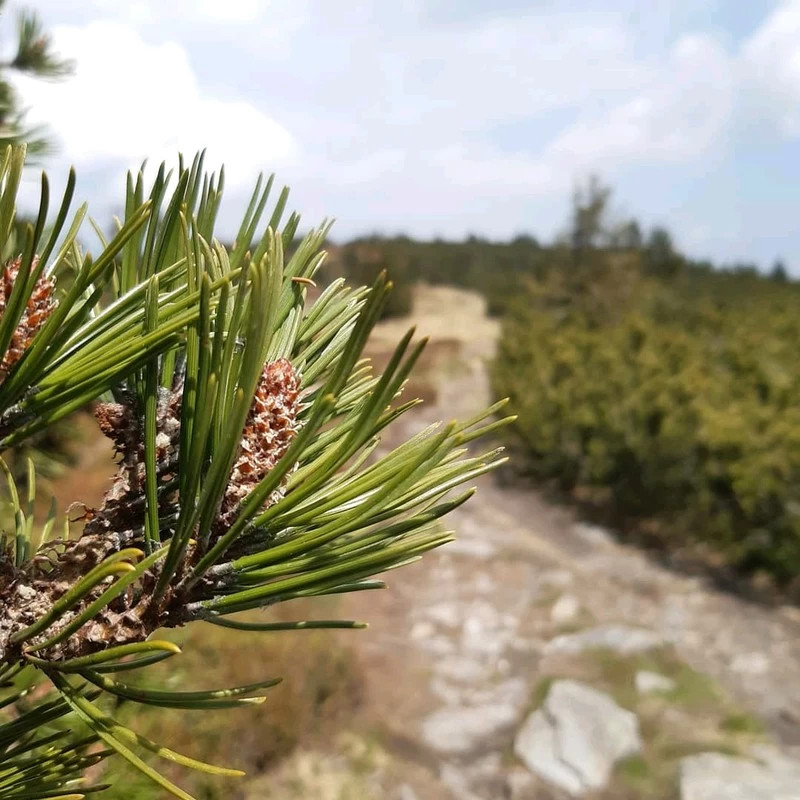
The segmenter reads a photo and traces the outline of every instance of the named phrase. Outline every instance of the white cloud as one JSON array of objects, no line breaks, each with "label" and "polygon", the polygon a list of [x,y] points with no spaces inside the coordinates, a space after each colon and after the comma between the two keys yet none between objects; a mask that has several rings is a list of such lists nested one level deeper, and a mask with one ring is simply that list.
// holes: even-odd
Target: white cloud
[{"label": "white cloud", "polygon": [[[259,18],[265,11],[270,4],[261,0],[203,0],[182,0],[182,2],[175,2],[172,6],[179,6],[172,13],[198,14],[205,18],[215,21],[226,22],[250,22]],[[164,6],[160,2],[158,6]]]},{"label": "white cloud", "polygon": [[467,188],[486,199],[515,197],[520,201],[565,195],[575,181],[590,172],[598,172],[612,182],[617,171],[637,164],[654,165],[689,163],[705,156],[711,148],[718,147],[732,112],[734,89],[730,73],[730,60],[723,49],[711,38],[687,35],[677,42],[663,64],[651,67],[640,75],[641,89],[607,109],[588,108],[575,123],[568,125],[540,150],[508,153],[490,144],[460,143],[442,147],[430,155],[426,162],[437,176],[450,185]]},{"label": "white cloud", "polygon": [[562,132],[548,149],[547,155],[579,169],[594,168],[639,162],[682,162],[702,156],[709,148],[718,145],[733,108],[733,87],[730,59],[718,43],[709,37],[684,36],[674,46],[667,62],[652,78],[647,88],[598,117],[585,118]]},{"label": "white cloud", "polygon": [[90,169],[99,162],[112,162],[117,170],[138,165],[143,159],[172,161],[179,150],[189,155],[206,146],[210,161],[224,159],[233,184],[251,181],[258,171],[290,159],[297,150],[293,137],[283,126],[246,101],[215,98],[201,91],[184,48],[173,42],[155,45],[145,42],[132,28],[116,22],[95,22],[83,27],[56,27],[52,33],[60,53],[76,59],[77,73],[65,83],[51,83],[19,78],[21,92],[31,107],[30,122],[46,122],[61,144],[60,159]]},{"label": "white cloud", "polygon": [[781,132],[788,137],[800,137],[800,0],[784,0],[766,18],[742,47],[741,62],[744,83],[749,90],[749,100],[755,112],[775,120]]},{"label": "white cloud", "polygon": [[[276,24],[282,25],[307,16],[306,0],[167,0],[131,0],[127,3],[116,0],[85,0],[70,11],[89,12],[94,19],[99,18],[125,21],[136,24],[164,23],[168,19],[190,24],[205,23],[241,25],[267,18]],[[36,9],[46,14],[63,6],[63,0],[37,0]]]}]

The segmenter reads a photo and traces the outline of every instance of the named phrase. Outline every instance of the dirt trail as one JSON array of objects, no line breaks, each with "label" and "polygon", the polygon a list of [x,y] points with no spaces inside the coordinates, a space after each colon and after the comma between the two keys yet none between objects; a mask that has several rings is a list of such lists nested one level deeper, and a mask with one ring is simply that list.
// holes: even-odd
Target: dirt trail
[{"label": "dirt trail", "polygon": [[[559,635],[610,623],[644,628],[660,641],[673,644],[681,659],[711,677],[734,701],[766,722],[768,736],[790,751],[800,746],[800,621],[794,609],[765,609],[712,589],[701,579],[671,572],[649,561],[640,551],[618,544],[605,530],[581,523],[570,511],[551,506],[532,490],[502,487],[491,476],[480,480],[478,495],[448,519],[459,535],[458,541],[426,557],[422,563],[390,575],[390,591],[349,599],[349,611],[371,621],[371,629],[358,639],[368,681],[366,705],[359,733],[377,732],[392,767],[381,767],[380,788],[374,796],[413,800],[449,798],[561,797],[536,781],[512,755],[513,736],[532,705],[532,696],[543,675],[553,674],[553,639]],[[405,422],[404,436],[438,418],[464,417],[489,401],[486,361],[491,355],[499,331],[476,296],[453,289],[429,288],[420,291],[413,320],[421,335],[430,335],[434,347],[425,371],[435,383],[436,400]],[[371,346],[378,353],[398,340],[409,320],[381,324]]]}]

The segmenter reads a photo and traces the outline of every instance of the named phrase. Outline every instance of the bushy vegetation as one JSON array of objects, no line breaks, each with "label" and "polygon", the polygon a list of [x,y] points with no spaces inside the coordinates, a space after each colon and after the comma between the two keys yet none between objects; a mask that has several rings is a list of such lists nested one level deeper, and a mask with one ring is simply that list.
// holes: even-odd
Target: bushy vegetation
[{"label": "bushy vegetation", "polygon": [[795,348],[800,335],[800,290],[796,285],[759,277],[749,272],[709,273],[691,269],[667,281],[650,278],[638,263],[605,255],[592,268],[531,283],[506,318],[492,377],[497,393],[510,396],[518,418],[513,431],[524,455],[517,463],[538,479],[555,480],[564,490],[591,489],[593,499],[609,504],[623,515],[660,518],[674,543],[693,541],[710,545],[734,565],[767,570],[782,579],[800,573],[800,374]]}]

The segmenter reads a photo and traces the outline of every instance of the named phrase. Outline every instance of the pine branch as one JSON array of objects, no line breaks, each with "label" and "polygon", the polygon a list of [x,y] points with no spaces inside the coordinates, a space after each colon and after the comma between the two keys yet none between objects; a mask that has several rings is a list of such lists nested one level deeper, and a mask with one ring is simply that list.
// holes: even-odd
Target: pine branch
[{"label": "pine branch", "polygon": [[58,57],[53,50],[51,37],[45,33],[40,19],[36,13],[28,11],[22,11],[18,18],[18,37],[17,50],[13,59],[9,62],[8,66],[21,72],[29,73],[35,76],[52,79],[65,77],[74,71],[74,64],[71,60]]},{"label": "pine branch", "polygon": [[0,150],[10,145],[26,145],[30,156],[40,156],[52,150],[52,145],[48,131],[44,126],[31,126],[26,121],[26,109],[18,92],[5,76],[9,70],[45,80],[60,80],[74,72],[74,63],[70,60],[59,57],[54,51],[51,38],[45,31],[37,14],[24,10],[18,15],[16,53],[10,60],[0,63],[0,69],[5,73],[0,79]]},{"label": "pine branch", "polygon": [[[286,214],[287,190],[281,191],[261,236],[255,234],[267,211],[274,179],[259,180],[233,247],[228,251],[212,237],[224,179],[203,175],[201,154],[187,167],[181,161],[171,195],[164,166],[147,192],[142,174],[128,176],[125,217],[116,236],[92,259],[81,252],[75,240],[83,212],[63,236],[72,183],[49,239],[43,236],[48,205],[45,179],[40,219],[29,230],[23,253],[8,266],[0,329],[2,446],[16,442],[92,400],[100,429],[112,440],[119,455],[118,472],[100,508],[90,509],[80,538],[60,537],[55,513],[38,529],[32,518],[33,494],[21,499],[8,472],[15,526],[0,559],[0,662],[8,670],[47,679],[60,697],[51,708],[80,719],[93,736],[175,796],[189,797],[140,758],[141,749],[194,768],[219,771],[142,738],[103,711],[105,697],[171,708],[201,709],[256,704],[274,680],[232,689],[175,692],[125,683],[106,676],[177,656],[178,649],[156,632],[202,620],[251,632],[362,625],[349,620],[244,623],[229,616],[296,598],[379,588],[373,576],[411,561],[453,539],[438,521],[472,494],[449,492],[503,462],[498,451],[474,455],[466,445],[504,422],[493,419],[502,403],[463,423],[431,426],[377,459],[373,454],[384,429],[417,404],[398,399],[425,344],[405,335],[380,376],[361,355],[391,288],[383,275],[369,288],[352,289],[336,281],[309,308],[305,294],[322,262],[328,223],[311,230],[287,257],[300,217]],[[1,171],[0,232],[9,231],[24,153],[8,154]],[[41,768],[36,779],[50,787],[49,767]],[[69,755],[79,773],[88,757]]]}]

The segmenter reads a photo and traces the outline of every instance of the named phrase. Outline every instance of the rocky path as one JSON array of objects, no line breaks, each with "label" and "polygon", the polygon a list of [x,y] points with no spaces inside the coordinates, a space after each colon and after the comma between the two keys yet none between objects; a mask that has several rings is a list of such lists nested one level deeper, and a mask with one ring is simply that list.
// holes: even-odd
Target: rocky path
[{"label": "rocky path", "polygon": [[[607,531],[583,523],[567,510],[551,506],[530,489],[502,487],[491,476],[480,480],[478,495],[448,518],[460,538],[416,565],[390,575],[390,591],[349,599],[348,612],[371,621],[371,629],[357,639],[368,685],[357,734],[378,739],[381,756],[342,763],[337,768],[349,781],[328,790],[305,788],[305,796],[407,800],[525,800],[570,797],[703,800],[717,799],[800,800],[800,618],[794,609],[766,609],[713,590],[700,579],[671,572],[649,561],[640,551],[618,544]],[[428,289],[418,293],[415,317],[419,332],[433,338],[423,392],[436,399],[405,424],[404,436],[434,420],[469,415],[490,399],[486,367],[499,331],[475,296],[451,289]],[[382,324],[372,345],[378,356],[401,336],[408,320]]]}]

